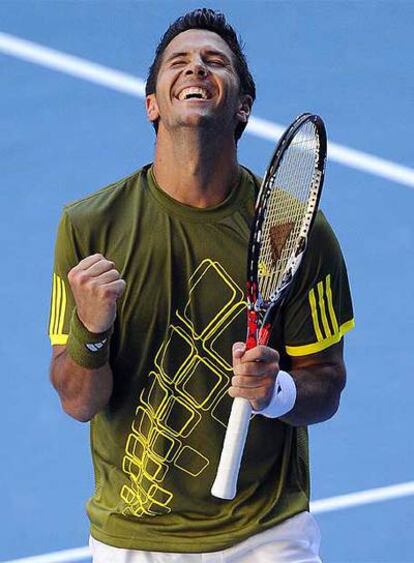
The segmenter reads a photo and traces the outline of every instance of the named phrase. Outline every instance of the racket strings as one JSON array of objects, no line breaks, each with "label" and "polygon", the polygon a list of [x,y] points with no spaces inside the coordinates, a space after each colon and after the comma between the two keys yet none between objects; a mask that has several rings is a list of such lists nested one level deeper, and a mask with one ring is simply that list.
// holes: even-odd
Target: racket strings
[{"label": "racket strings", "polygon": [[289,146],[285,151],[274,176],[271,178],[269,200],[267,204],[267,213],[263,223],[261,237],[262,245],[259,260],[259,289],[263,300],[268,301],[281,283],[289,260],[292,255],[301,236],[306,236],[310,225],[313,209],[316,204],[316,196],[312,196],[312,189],[316,183],[317,165],[319,154],[319,140],[316,128],[313,123],[307,122],[296,134]]}]

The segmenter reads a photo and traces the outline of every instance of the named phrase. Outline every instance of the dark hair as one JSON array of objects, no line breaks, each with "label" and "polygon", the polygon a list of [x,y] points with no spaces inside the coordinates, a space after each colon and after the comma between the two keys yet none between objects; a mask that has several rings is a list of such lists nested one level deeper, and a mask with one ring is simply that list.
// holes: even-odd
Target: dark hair
[{"label": "dark hair", "polygon": [[[158,73],[161,65],[163,53],[168,45],[176,36],[185,31],[192,29],[203,29],[211,31],[218,34],[229,46],[234,56],[235,67],[240,81],[240,90],[242,94],[251,96],[254,102],[256,95],[256,90],[253,78],[248,68],[247,62],[242,50],[243,48],[235,31],[227,22],[224,14],[207,8],[201,8],[185,14],[172,23],[162,37],[156,49],[153,62],[149,69],[146,85],[146,95],[155,93]],[[239,123],[236,128],[235,133],[236,142],[240,137],[247,124],[247,123]],[[157,132],[158,127],[158,122],[152,124]]]}]

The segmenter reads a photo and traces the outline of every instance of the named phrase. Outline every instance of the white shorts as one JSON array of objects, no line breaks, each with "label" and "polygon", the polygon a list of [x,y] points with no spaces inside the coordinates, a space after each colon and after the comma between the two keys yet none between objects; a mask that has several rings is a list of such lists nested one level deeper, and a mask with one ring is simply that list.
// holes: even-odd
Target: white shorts
[{"label": "white shorts", "polygon": [[319,556],[320,534],[319,527],[310,512],[303,512],[270,529],[252,537],[232,547],[222,551],[207,553],[167,553],[132,550],[114,547],[110,546],[90,537],[90,546],[93,556],[93,563],[233,563],[322,563]]}]

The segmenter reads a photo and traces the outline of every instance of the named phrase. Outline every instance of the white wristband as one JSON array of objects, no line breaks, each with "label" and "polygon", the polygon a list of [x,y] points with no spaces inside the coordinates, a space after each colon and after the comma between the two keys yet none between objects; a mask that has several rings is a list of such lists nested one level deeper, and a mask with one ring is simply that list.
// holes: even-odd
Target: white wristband
[{"label": "white wristband", "polygon": [[295,382],[290,374],[281,370],[276,377],[272,399],[271,400],[267,407],[260,411],[253,410],[252,412],[270,418],[278,418],[290,412],[294,406],[297,394]]}]

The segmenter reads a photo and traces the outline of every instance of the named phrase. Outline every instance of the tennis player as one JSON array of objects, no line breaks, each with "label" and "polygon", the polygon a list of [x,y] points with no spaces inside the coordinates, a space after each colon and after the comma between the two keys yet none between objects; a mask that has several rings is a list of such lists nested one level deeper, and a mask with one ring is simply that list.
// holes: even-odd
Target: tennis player
[{"label": "tennis player", "polygon": [[[169,27],[157,48],[146,86],[146,112],[156,131],[154,162],[113,184],[64,208],[57,236],[49,328],[53,351],[50,376],[66,413],[80,421],[91,421],[91,445],[96,487],[86,507],[90,520],[90,541],[94,563],[187,562],[319,562],[319,530],[309,511],[309,472],[307,426],[330,418],[337,411],[345,380],[342,337],[353,325],[353,313],[345,264],[337,240],[322,213],[318,214],[300,273],[272,333],[270,345],[244,351],[246,324],[244,290],[247,246],[259,179],[237,161],[237,142],[247,124],[255,96],[255,85],[236,35],[222,14],[201,8],[183,16]],[[209,493],[214,479],[233,397],[248,398],[257,413],[252,420],[242,463],[236,499],[229,501],[217,499]],[[285,416],[273,417],[275,381],[282,371],[289,383],[278,400],[284,403]]]}]

